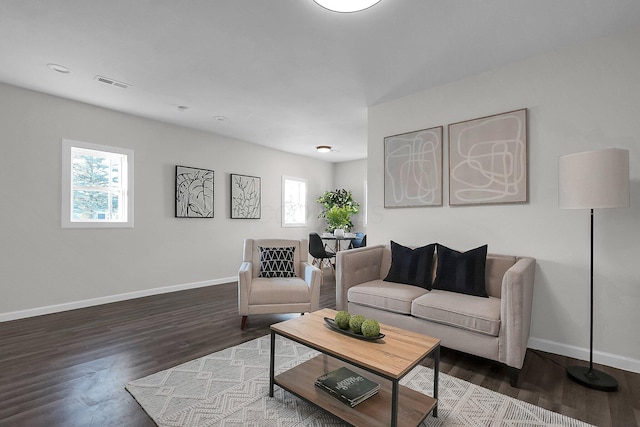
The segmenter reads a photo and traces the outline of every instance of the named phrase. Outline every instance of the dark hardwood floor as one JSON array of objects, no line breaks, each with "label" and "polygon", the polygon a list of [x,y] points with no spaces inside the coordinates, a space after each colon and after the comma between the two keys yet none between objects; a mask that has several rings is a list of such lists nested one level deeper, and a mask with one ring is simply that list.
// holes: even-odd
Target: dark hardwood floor
[{"label": "dark hardwood floor", "polygon": [[[123,387],[127,382],[251,339],[266,335],[270,324],[298,315],[272,315],[250,316],[245,331],[240,331],[240,317],[237,313],[237,292],[235,283],[166,294],[32,318],[0,323],[0,426],[155,426],[150,419]],[[556,355],[529,350],[521,374],[519,388],[510,388],[507,369],[496,363],[443,348],[441,362],[441,371],[484,387],[599,426],[640,426],[640,375],[607,367],[598,367],[619,380],[620,391],[612,393],[595,391],[575,384],[566,377],[564,366],[584,363]],[[325,279],[321,294],[321,306],[334,308],[335,304],[335,281],[331,271],[325,270]]]}]

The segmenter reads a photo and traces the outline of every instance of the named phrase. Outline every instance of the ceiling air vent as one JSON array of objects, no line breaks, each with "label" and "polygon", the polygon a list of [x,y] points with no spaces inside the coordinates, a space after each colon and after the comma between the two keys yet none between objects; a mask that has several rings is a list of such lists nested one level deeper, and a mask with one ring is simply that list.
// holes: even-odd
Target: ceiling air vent
[{"label": "ceiling air vent", "polygon": [[128,84],[123,82],[118,81],[114,79],[109,78],[102,76],[97,75],[95,78],[96,81],[106,84],[122,88],[127,88],[132,86]]}]

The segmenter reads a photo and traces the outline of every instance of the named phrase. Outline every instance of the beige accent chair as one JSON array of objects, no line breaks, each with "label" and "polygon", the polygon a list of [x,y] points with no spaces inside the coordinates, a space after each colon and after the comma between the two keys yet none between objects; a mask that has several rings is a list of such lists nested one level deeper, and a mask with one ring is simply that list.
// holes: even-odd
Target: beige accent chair
[{"label": "beige accent chair", "polygon": [[[238,273],[238,299],[239,313],[242,317],[241,324],[241,329],[245,329],[247,316],[257,314],[302,313],[315,311],[319,309],[319,302],[321,282],[321,270],[308,262],[308,240],[262,239],[244,239],[243,260]],[[261,261],[259,247],[291,247],[295,247],[294,256],[294,268],[296,277],[277,277],[269,278],[259,277]]]}]

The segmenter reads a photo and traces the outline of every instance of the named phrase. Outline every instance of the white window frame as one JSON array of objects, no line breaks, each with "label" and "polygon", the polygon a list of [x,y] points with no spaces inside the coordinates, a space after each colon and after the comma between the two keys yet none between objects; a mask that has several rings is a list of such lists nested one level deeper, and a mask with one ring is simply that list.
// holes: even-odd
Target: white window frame
[{"label": "white window frame", "polygon": [[[133,183],[134,181],[134,154],[133,150],[66,139],[62,139],[62,166],[61,219],[62,228],[134,228],[134,223]],[[72,201],[72,153],[73,149],[83,149],[115,154],[126,156],[126,176],[123,175],[124,197],[120,202],[123,212],[123,219],[116,221],[72,221],[72,214],[73,210]]]},{"label": "white window frame", "polygon": [[[307,202],[308,188],[307,179],[290,176],[282,175],[282,214],[281,212],[282,219],[282,227],[305,227],[307,224]],[[287,221],[286,208],[286,181],[293,181],[298,182],[304,184],[304,191],[305,193],[302,207],[303,213],[303,222],[293,222]]]}]

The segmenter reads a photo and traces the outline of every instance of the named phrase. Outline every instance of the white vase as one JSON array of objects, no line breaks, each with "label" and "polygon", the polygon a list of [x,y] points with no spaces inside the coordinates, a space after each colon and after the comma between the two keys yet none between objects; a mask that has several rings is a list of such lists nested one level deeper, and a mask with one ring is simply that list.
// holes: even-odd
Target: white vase
[{"label": "white vase", "polygon": [[337,227],[334,231],[334,236],[336,237],[340,237],[340,238],[344,237],[344,229],[338,228]]}]

